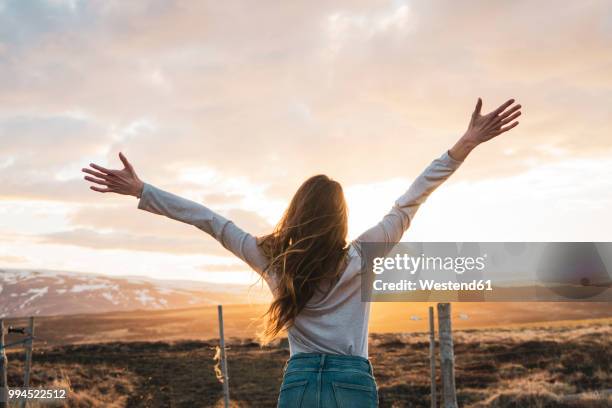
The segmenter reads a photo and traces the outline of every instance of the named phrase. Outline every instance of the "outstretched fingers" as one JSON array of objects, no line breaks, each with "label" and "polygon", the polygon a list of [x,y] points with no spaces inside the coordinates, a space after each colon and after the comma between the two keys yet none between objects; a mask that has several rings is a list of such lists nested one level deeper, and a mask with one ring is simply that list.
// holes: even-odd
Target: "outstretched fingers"
[{"label": "outstretched fingers", "polygon": [[509,109],[504,110],[498,114],[491,117],[490,120],[489,125],[494,128],[502,125],[511,121],[517,117],[522,113],[520,112],[521,106],[520,104],[517,105],[513,106]]},{"label": "outstretched fingers", "polygon": [[110,188],[102,188],[94,186],[90,186],[90,189],[97,192],[104,193],[110,192],[114,192],[114,190]]},{"label": "outstretched fingers", "polygon": [[100,184],[98,185],[110,186],[110,184],[109,182],[105,180],[92,177],[89,176],[85,176],[84,179],[93,183]]},{"label": "outstretched fingers", "polygon": [[133,168],[131,164],[128,160],[123,153],[119,152],[119,158],[127,170],[128,169],[129,171],[133,171]]},{"label": "outstretched fingers", "polygon": [[518,110],[520,110],[522,106],[519,104],[512,106],[511,108],[506,110],[502,112],[497,116],[502,119],[503,119],[507,117],[512,114]]},{"label": "outstretched fingers", "polygon": [[82,171],[83,172],[91,175],[101,179],[108,179],[109,177],[109,175],[92,170],[88,168],[83,168]]},{"label": "outstretched fingers", "polygon": [[498,131],[494,132],[493,136],[497,136],[510,130],[518,125],[520,123],[517,121],[514,122],[508,125],[501,127]]},{"label": "outstretched fingers", "polygon": [[[83,169],[84,172],[98,176],[98,177],[85,176],[84,179],[97,185],[90,186],[90,189],[94,191],[103,193],[112,192],[116,192],[116,187],[110,178],[104,174],[95,172],[88,169]],[[98,185],[102,186],[104,187],[98,187]]]},{"label": "outstretched fingers", "polygon": [[90,166],[95,169],[107,175],[109,175],[113,174],[113,170],[107,169],[94,163],[90,163]]},{"label": "outstretched fingers", "polygon": [[475,109],[473,113],[473,117],[478,117],[476,116],[480,115],[481,110],[482,106],[482,99],[479,97],[476,104]]},{"label": "outstretched fingers", "polygon": [[498,115],[514,103],[515,101],[514,99],[510,99],[504,103],[498,107],[498,108],[491,112],[492,117],[493,116],[497,116]]},{"label": "outstretched fingers", "polygon": [[502,120],[500,121],[499,126],[502,126],[506,124],[511,122],[517,118],[522,114],[521,111],[518,111],[511,115],[506,117]]}]

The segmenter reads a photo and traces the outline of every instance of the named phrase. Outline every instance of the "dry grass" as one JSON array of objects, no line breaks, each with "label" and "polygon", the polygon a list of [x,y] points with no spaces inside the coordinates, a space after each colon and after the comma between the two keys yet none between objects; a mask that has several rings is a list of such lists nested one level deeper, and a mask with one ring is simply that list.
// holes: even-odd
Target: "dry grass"
[{"label": "dry grass", "polygon": [[[463,407],[563,407],[567,408],[611,406],[611,396],[597,391],[612,388],[610,357],[612,329],[609,319],[561,326],[455,331],[456,376],[459,404]],[[160,342],[121,342],[59,346],[46,349],[37,349],[34,358],[33,384],[38,386],[63,385],[71,389],[70,398],[63,407],[222,407],[222,389],[214,374],[214,358],[216,341],[181,341],[176,343]],[[429,407],[429,384],[428,339],[426,333],[371,334],[370,350],[379,389],[381,407]],[[279,342],[271,347],[263,348],[246,338],[230,338],[228,354],[232,407],[271,407],[275,405],[284,363],[289,351]],[[10,354],[10,384],[18,384],[21,377],[21,354]]]},{"label": "dry grass", "polygon": [[[576,323],[566,326],[456,331],[455,336],[456,378],[459,404],[463,407],[585,407],[607,406],[609,395],[600,395],[592,391],[612,388],[612,377],[610,373],[610,351],[612,344],[612,328],[608,319],[598,322]],[[428,337],[426,333],[372,335],[370,343],[372,360],[375,368],[382,406],[403,407],[429,407],[429,394]]]},{"label": "dry grass", "polygon": [[[33,367],[31,382],[32,387],[59,388],[67,390],[67,399],[62,401],[44,403],[40,402],[27,404],[29,408],[48,407],[90,408],[95,407],[121,408],[126,406],[129,395],[133,392],[135,377],[125,369],[103,364],[96,365],[68,363],[56,364],[45,360],[44,353],[36,354],[38,358]],[[23,366],[19,360],[11,359],[9,374],[9,384],[20,384],[21,376]]]},{"label": "dry grass", "polygon": [[[93,315],[81,315],[36,317],[37,348],[43,345],[53,346],[68,344],[122,341],[147,341],[152,339],[160,341],[179,341],[186,338],[204,340],[218,336],[217,308],[212,305],[186,309],[147,311],[116,312]],[[612,317],[612,303],[543,303],[506,303],[502,302],[476,303],[461,302],[453,304],[453,328],[460,330],[469,330],[486,327],[498,330],[501,337],[510,332],[520,332],[527,325],[537,330],[538,325],[567,327],[585,319],[608,318]],[[413,303],[373,302],[370,323],[370,333],[413,333],[427,330],[427,317],[428,303]],[[241,338],[255,337],[256,332],[261,330],[259,318],[267,311],[267,305],[224,305],[225,334]],[[16,325],[25,325],[25,319],[18,319],[7,322]]]}]

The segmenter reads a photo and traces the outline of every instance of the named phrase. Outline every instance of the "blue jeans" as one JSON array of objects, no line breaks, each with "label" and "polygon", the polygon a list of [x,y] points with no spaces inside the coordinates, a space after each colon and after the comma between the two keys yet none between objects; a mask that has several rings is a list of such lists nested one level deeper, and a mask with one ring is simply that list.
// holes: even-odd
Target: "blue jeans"
[{"label": "blue jeans", "polygon": [[367,359],[357,356],[321,354],[313,353],[300,353],[291,357],[286,364],[277,407],[282,408],[297,408],[301,407],[310,408],[369,408],[378,406],[378,394],[371,364]]}]

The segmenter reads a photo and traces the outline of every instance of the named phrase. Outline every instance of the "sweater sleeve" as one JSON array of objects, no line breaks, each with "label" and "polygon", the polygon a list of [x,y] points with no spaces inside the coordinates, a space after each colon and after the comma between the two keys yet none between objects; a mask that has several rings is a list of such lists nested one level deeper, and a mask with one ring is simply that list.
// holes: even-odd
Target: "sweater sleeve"
[{"label": "sweater sleeve", "polygon": [[408,228],[411,222],[419,208],[436,188],[449,178],[461,164],[461,162],[451,157],[447,151],[441,156],[433,161],[415,180],[406,192],[396,200],[395,204],[379,223],[364,232],[355,240],[355,244],[366,242],[385,243],[390,245],[385,246],[390,248],[400,241],[404,233]]},{"label": "sweater sleeve", "polygon": [[162,190],[149,184],[145,183],[137,208],[156,214],[162,215],[181,222],[192,225],[207,233],[217,240],[220,244],[246,263],[260,275],[267,266],[267,260],[260,250],[255,237],[241,229],[232,222],[211,210],[203,205]]}]

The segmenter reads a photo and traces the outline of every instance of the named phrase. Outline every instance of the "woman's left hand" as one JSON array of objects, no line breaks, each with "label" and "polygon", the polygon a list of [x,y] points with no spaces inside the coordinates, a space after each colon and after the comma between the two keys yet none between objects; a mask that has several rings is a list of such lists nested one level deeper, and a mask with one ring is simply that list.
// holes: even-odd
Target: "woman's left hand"
[{"label": "woman's left hand", "polygon": [[467,156],[476,146],[504,133],[517,126],[519,122],[515,121],[521,114],[521,104],[514,105],[515,99],[510,99],[496,109],[485,115],[481,115],[482,99],[478,98],[477,104],[473,113],[466,132],[457,143],[449,152],[456,160],[463,161]]}]

